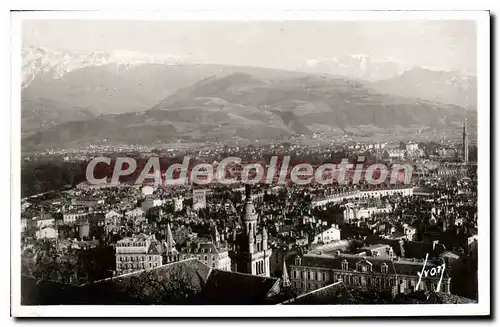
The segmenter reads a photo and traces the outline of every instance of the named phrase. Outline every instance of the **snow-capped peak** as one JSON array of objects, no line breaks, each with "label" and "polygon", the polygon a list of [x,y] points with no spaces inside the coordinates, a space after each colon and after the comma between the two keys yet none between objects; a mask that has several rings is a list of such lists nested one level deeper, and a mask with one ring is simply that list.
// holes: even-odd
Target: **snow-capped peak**
[{"label": "snow-capped peak", "polygon": [[378,80],[390,78],[398,76],[404,72],[407,67],[405,64],[392,58],[378,58],[365,54],[353,54],[336,57],[328,58],[317,58],[307,60],[301,69],[310,72],[318,72],[344,76],[352,78],[359,78],[367,80]]},{"label": "snow-capped peak", "polygon": [[69,72],[86,67],[100,66],[111,64],[131,66],[143,64],[149,64],[154,63],[168,65],[174,65],[182,63],[186,61],[186,59],[176,55],[166,54],[150,54],[127,50],[119,50],[111,52],[107,52],[97,51],[89,52],[58,50],[49,49],[45,47],[36,47],[33,46],[22,49],[22,57],[23,61],[22,74],[23,87],[27,87],[39,74],[49,73],[55,78],[59,78]]}]

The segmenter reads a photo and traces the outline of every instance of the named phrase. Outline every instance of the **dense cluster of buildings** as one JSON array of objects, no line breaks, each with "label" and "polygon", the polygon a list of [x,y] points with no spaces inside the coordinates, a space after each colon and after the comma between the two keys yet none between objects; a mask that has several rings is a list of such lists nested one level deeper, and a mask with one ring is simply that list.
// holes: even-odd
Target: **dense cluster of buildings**
[{"label": "dense cluster of buildings", "polygon": [[[462,162],[427,168],[423,173],[416,171],[412,183],[405,185],[349,185],[340,186],[308,185],[216,185],[171,187],[163,186],[109,185],[105,187],[93,187],[87,183],[60,193],[23,200],[21,221],[22,233],[23,273],[25,277],[56,279],[55,275],[41,272],[46,269],[41,260],[56,260],[57,264],[76,264],[68,271],[70,284],[89,284],[116,285],[151,272],[157,282],[164,270],[173,275],[193,268],[200,277],[194,287],[195,279],[176,284],[180,289],[188,284],[197,289],[197,300],[207,302],[212,293],[223,292],[230,300],[244,283],[260,285],[259,295],[248,295],[248,301],[258,303],[302,302],[313,294],[329,294],[334,289],[340,293],[340,284],[348,293],[371,292],[374,297],[383,295],[393,299],[418,292],[429,291],[477,299],[477,183],[474,164],[469,163],[467,130],[464,123],[464,146]],[[404,152],[415,154],[413,164],[421,161],[418,143],[405,144]],[[366,148],[378,152],[389,151],[386,143]],[[222,286],[237,285],[230,290]],[[442,166],[449,170],[444,175]]]}]

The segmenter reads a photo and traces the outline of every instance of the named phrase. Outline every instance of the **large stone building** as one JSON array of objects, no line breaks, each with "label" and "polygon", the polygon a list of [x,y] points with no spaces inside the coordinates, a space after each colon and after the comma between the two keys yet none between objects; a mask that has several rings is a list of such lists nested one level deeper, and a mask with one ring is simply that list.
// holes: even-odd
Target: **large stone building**
[{"label": "large stone building", "polygon": [[270,277],[270,258],[272,253],[272,249],[268,248],[268,236],[265,227],[258,231],[258,215],[253,204],[249,185],[246,186],[246,197],[241,222],[243,227],[239,232],[234,234],[232,242],[232,250],[230,253],[233,267],[232,271],[262,276]]},{"label": "large stone building", "polygon": [[154,268],[162,265],[161,246],[154,236],[142,234],[134,236],[123,239],[117,242],[116,247],[116,274],[119,275],[141,270]]},{"label": "large stone building", "polygon": [[334,224],[331,224],[333,225],[329,228],[315,235],[314,234],[314,238],[311,243],[313,244],[317,244],[319,243],[323,244],[327,244],[338,241],[340,240],[341,236],[340,237],[341,232],[338,225]]},{"label": "large stone building", "polygon": [[392,211],[392,205],[384,206],[373,206],[361,205],[357,202],[350,202],[343,205],[344,210],[343,213],[343,223],[349,223],[353,221],[360,220],[365,220],[371,218],[373,214],[384,213],[388,213]]},{"label": "large stone building", "polygon": [[195,258],[212,268],[227,271],[231,271],[231,259],[229,256],[229,251],[226,241],[221,240],[216,228],[214,227],[212,240],[198,240],[181,249],[180,254],[180,259],[182,260],[191,258]]},{"label": "large stone building", "polygon": [[[347,254],[328,255],[311,253],[295,257],[294,264],[290,266],[290,276],[292,285],[299,290],[306,292],[326,286],[340,280],[348,287],[374,288],[379,291],[390,291],[398,293],[405,293],[417,290],[419,275],[424,268],[428,273],[427,277],[423,277],[418,287],[419,290],[435,290],[439,282],[442,268],[438,268],[439,264],[427,261],[415,259],[392,259],[387,256],[380,256],[376,257]],[[451,280],[445,268],[439,291],[449,294]]]}]

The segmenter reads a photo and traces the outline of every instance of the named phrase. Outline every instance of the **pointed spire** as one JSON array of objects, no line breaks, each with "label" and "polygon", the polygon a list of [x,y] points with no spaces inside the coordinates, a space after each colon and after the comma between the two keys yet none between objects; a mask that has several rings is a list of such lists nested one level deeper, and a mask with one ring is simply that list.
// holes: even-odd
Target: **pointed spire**
[{"label": "pointed spire", "polygon": [[286,262],[284,257],[283,262],[282,280],[283,287],[289,287],[291,284],[288,274],[286,266]]},{"label": "pointed spire", "polygon": [[214,223],[212,227],[212,239],[213,243],[217,245],[220,241],[220,237],[219,233],[217,229],[217,225]]},{"label": "pointed spire", "polygon": [[165,242],[166,246],[166,251],[168,252],[173,250],[174,248],[175,250],[175,244],[174,237],[173,239],[170,223],[171,222],[167,222],[166,238]]}]

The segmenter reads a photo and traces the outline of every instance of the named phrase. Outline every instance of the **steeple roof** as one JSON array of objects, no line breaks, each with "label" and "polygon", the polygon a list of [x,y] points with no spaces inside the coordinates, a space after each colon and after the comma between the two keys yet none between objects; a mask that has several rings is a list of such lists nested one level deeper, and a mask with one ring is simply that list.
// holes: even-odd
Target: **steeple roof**
[{"label": "steeple roof", "polygon": [[287,261],[283,260],[282,282],[284,287],[286,287],[290,286],[290,282],[286,266],[286,262]]},{"label": "steeple roof", "polygon": [[170,222],[167,223],[166,236],[166,240],[165,242],[167,251],[172,251],[170,250],[175,249],[175,242],[172,233],[170,225]]},{"label": "steeple roof", "polygon": [[251,196],[250,185],[246,184],[246,196],[243,213],[243,219],[242,217],[243,222],[248,221],[252,221],[257,220],[257,215]]}]

